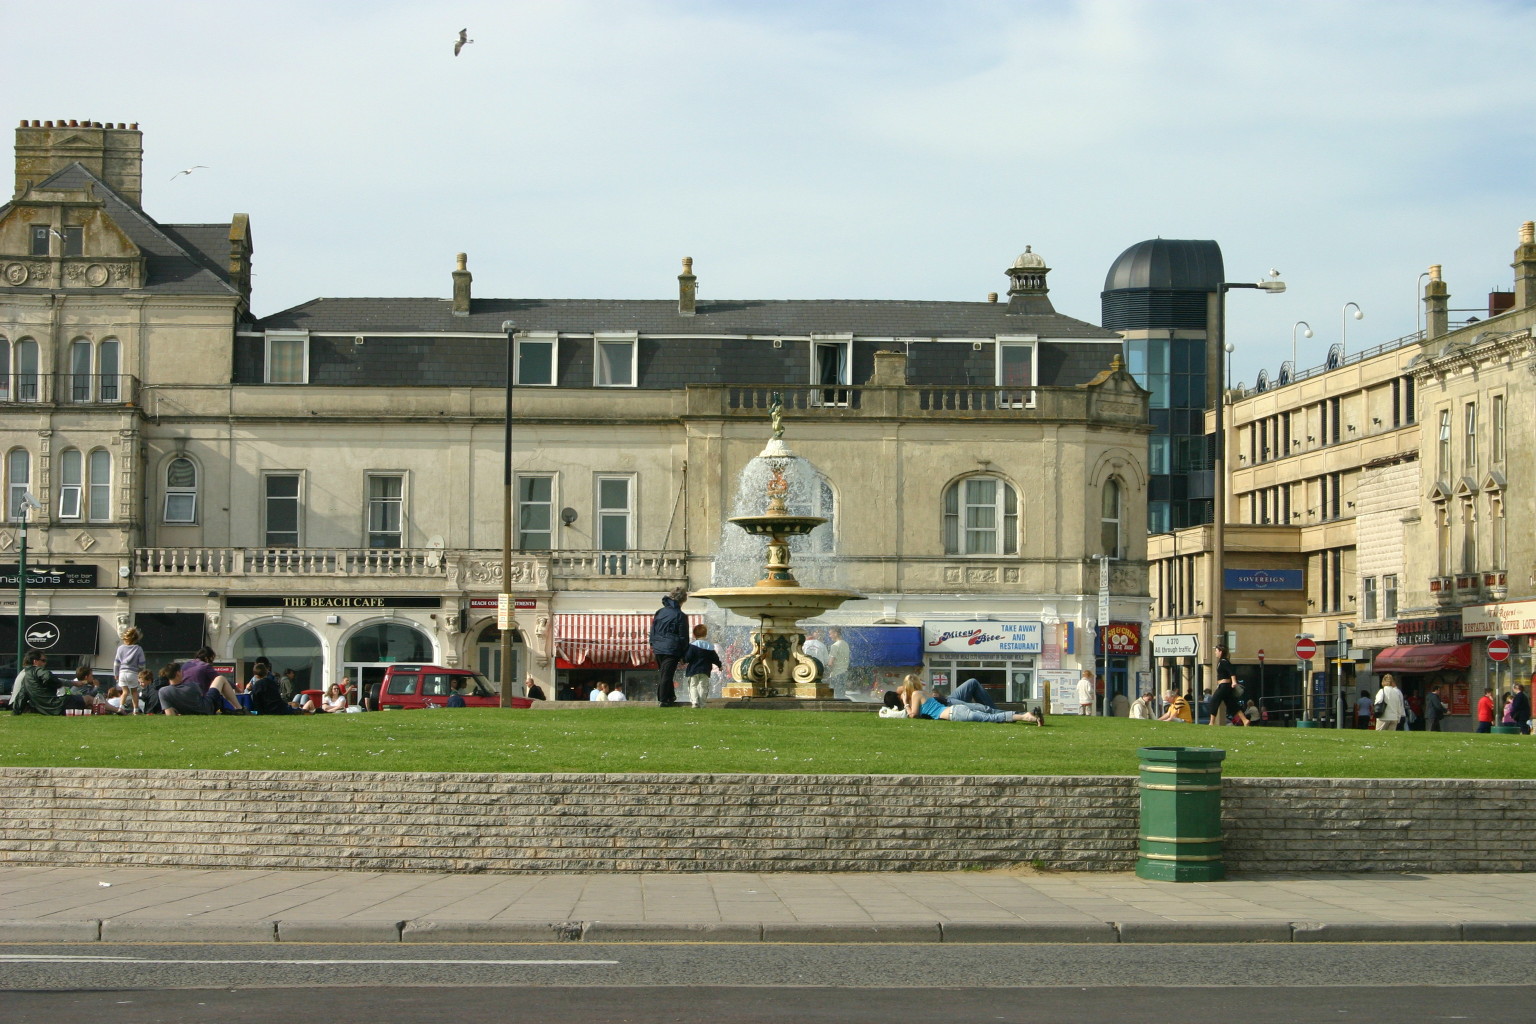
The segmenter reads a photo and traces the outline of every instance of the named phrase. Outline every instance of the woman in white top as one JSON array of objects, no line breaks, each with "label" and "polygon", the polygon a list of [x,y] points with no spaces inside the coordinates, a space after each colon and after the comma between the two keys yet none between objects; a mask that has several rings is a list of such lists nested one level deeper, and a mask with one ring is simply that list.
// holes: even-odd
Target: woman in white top
[{"label": "woman in white top", "polygon": [[139,643],[142,634],[134,627],[127,627],[120,634],[121,643],[114,654],[113,674],[118,686],[123,689],[123,709],[129,713],[139,713],[139,673],[146,668],[145,654]]},{"label": "woman in white top", "polygon": [[1376,695],[1376,703],[1385,707],[1376,717],[1376,731],[1392,731],[1397,729],[1399,723],[1405,716],[1405,706],[1402,694],[1393,675],[1387,674],[1382,677],[1382,684]]},{"label": "woman in white top", "polygon": [[341,686],[333,683],[328,689],[323,700],[323,711],[329,713],[343,713],[347,711],[348,705],[348,699]]}]

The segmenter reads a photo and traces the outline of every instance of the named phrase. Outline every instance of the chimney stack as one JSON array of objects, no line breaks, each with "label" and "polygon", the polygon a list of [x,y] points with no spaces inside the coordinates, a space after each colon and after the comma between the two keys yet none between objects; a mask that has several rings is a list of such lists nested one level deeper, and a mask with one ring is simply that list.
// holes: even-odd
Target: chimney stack
[{"label": "chimney stack", "polygon": [[1441,278],[1442,265],[1436,264],[1428,268],[1430,279],[1425,286],[1423,299],[1426,309],[1426,340],[1433,340],[1446,334],[1448,329],[1448,302],[1450,294],[1446,285]]},{"label": "chimney stack", "polygon": [[130,125],[61,119],[57,121],[22,120],[16,131],[15,152],[15,189],[18,194],[29,184],[35,185],[77,161],[125,200],[137,206],[142,204],[142,135],[136,123]]},{"label": "chimney stack", "polygon": [[1520,243],[1514,255],[1515,285],[1514,307],[1520,309],[1536,306],[1536,222],[1527,221],[1522,224],[1520,231]]},{"label": "chimney stack", "polygon": [[696,303],[697,279],[693,272],[693,261],[691,257],[683,257],[682,262],[682,273],[678,276],[679,286],[679,294],[678,311],[680,316],[692,316],[696,314]]},{"label": "chimney stack", "polygon": [[456,268],[452,275],[453,283],[452,314],[456,316],[468,316],[470,312],[472,275],[467,269],[467,254],[459,253],[456,258],[457,262]]}]

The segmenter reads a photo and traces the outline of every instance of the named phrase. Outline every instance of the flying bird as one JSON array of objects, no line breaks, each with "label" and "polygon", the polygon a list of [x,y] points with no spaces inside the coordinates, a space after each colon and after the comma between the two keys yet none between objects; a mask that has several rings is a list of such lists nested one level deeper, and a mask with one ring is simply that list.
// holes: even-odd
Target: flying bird
[{"label": "flying bird", "polygon": [[184,175],[189,175],[194,171],[198,169],[208,169],[207,165],[194,165],[196,166],[179,171],[172,175],[170,180],[173,181],[178,177]]},{"label": "flying bird", "polygon": [[458,56],[461,52],[463,47],[476,41],[467,37],[467,28],[461,28],[454,46],[454,56]]}]

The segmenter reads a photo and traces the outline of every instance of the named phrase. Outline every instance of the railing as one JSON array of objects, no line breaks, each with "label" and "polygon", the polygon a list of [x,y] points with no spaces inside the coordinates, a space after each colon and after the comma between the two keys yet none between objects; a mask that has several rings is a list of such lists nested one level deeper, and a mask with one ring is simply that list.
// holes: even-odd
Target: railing
[{"label": "railing", "polygon": [[687,555],[680,551],[631,550],[627,551],[562,551],[549,553],[551,577],[568,579],[606,577],[610,576],[677,579],[684,579],[687,575]]},{"label": "railing", "polygon": [[976,388],[970,387],[926,388],[917,388],[919,408],[925,410],[960,411],[974,412],[1025,409],[1034,408],[1036,395],[1033,388]]},{"label": "railing", "polygon": [[114,405],[133,404],[137,397],[138,380],[130,374],[64,374],[18,373],[0,374],[0,404],[43,404],[53,402],[64,404],[95,404]]},{"label": "railing", "polygon": [[1035,408],[1037,397],[1035,388],[986,386],[980,387],[915,387],[898,389],[825,386],[789,388],[726,386],[726,409],[733,411],[766,411],[771,408],[774,394],[778,394],[782,409],[788,412],[822,409],[864,409],[871,400],[871,393],[899,392],[898,397],[909,401],[908,396],[915,396],[915,412],[944,413],[1002,412]]},{"label": "railing", "polygon": [[727,408],[734,410],[769,410],[773,403],[773,395],[778,394],[782,409],[790,411],[823,408],[860,408],[862,404],[862,389],[843,386],[823,386],[796,388],[772,387],[743,387],[727,386]]},{"label": "railing", "polygon": [[[433,548],[304,548],[147,547],[133,550],[133,573],[146,578],[241,577],[401,577],[444,580],[455,579],[467,586],[481,580],[478,567],[489,566],[499,572],[500,551],[451,551]],[[519,562],[548,561],[549,575],[566,581],[623,578],[646,580],[686,580],[688,553],[674,550],[578,551],[517,552]]]}]

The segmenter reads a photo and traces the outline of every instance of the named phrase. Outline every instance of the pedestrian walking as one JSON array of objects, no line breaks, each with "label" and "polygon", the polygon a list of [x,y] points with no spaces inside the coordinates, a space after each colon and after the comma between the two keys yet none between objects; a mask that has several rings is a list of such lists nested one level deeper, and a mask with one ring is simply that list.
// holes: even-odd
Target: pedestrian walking
[{"label": "pedestrian walking", "polygon": [[1489,733],[1494,722],[1495,712],[1495,704],[1492,689],[1485,689],[1478,702],[1477,709],[1477,723],[1475,729],[1475,733]]},{"label": "pedestrian walking", "polygon": [[662,598],[662,607],[654,614],[650,635],[650,644],[658,666],[657,698],[659,707],[680,707],[676,697],[673,678],[679,664],[689,645],[689,629],[687,617],[680,607],[689,599],[685,587],[676,587]]},{"label": "pedestrian walking", "polygon": [[1395,731],[1405,717],[1406,709],[1402,693],[1398,687],[1394,676],[1389,673],[1382,676],[1382,684],[1376,695],[1373,707],[1376,721],[1376,731]]},{"label": "pedestrian walking", "polygon": [[1249,726],[1249,721],[1241,709],[1239,692],[1240,688],[1234,669],[1227,657],[1227,651],[1224,645],[1218,644],[1212,649],[1216,659],[1216,688],[1209,698],[1207,707],[1210,725],[1222,725],[1229,721],[1242,726]]},{"label": "pedestrian walking", "polygon": [[689,702],[694,709],[701,709],[709,697],[711,669],[724,669],[714,644],[707,639],[708,628],[701,622],[691,630],[693,638],[684,655],[684,671],[687,679]]},{"label": "pedestrian walking", "polygon": [[1448,713],[1448,709],[1443,699],[1443,684],[1434,684],[1427,693],[1424,703],[1424,718],[1426,731],[1442,731],[1441,726],[1443,720]]},{"label": "pedestrian walking", "polygon": [[1530,734],[1531,704],[1530,699],[1520,682],[1512,682],[1511,709],[1511,718],[1522,734]]},{"label": "pedestrian walking", "polygon": [[1362,689],[1355,704],[1355,728],[1360,729],[1367,729],[1371,728],[1372,712],[1372,700],[1368,690]]}]

